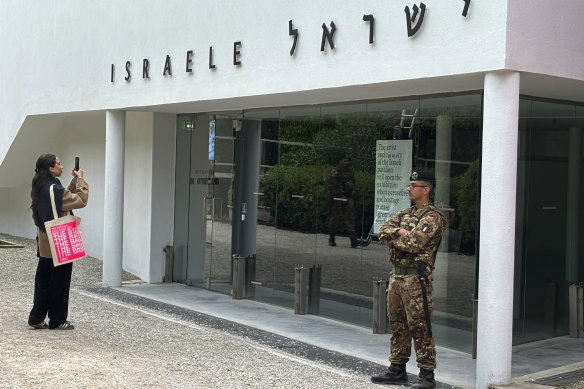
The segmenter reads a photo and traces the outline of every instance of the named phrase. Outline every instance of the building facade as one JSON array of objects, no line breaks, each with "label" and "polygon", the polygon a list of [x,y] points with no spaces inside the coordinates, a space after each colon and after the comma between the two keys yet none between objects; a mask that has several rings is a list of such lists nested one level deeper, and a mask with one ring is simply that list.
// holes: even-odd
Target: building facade
[{"label": "building facade", "polygon": [[[477,387],[510,381],[512,345],[569,334],[568,285],[584,281],[582,229],[584,94],[584,43],[574,37],[584,36],[580,16],[584,6],[575,0],[555,4],[542,0],[481,0],[402,2],[373,0],[361,2],[257,1],[244,7],[233,0],[217,3],[197,1],[154,2],[9,2],[0,20],[1,76],[0,108],[4,119],[0,125],[0,232],[33,238],[36,234],[28,209],[35,158],[48,151],[58,155],[68,169],[78,155],[91,188],[90,206],[80,211],[88,254],[104,260],[104,283],[120,286],[122,268],[153,284],[164,279],[232,294],[234,256],[254,259],[246,297],[294,309],[295,268],[308,267],[320,274],[318,293],[312,295],[311,312],[363,326],[372,326],[373,283],[388,276],[387,247],[376,242],[376,231],[386,216],[408,205],[405,189],[411,170],[432,170],[439,180],[433,198],[448,222],[434,272],[435,331],[437,344],[477,355]],[[348,183],[331,180],[331,173],[342,157],[349,157],[354,180]],[[173,246],[172,275],[166,268],[164,247]],[[335,185],[352,188],[349,198],[335,196]],[[351,248],[351,232],[369,245]],[[336,246],[328,245],[333,230]]]}]

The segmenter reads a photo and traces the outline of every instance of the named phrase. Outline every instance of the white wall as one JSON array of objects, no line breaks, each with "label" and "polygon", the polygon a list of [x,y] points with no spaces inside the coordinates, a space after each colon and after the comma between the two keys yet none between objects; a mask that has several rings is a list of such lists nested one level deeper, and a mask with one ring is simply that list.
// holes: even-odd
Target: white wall
[{"label": "white wall", "polygon": [[[140,110],[154,112],[206,112],[380,98],[482,89],[484,72],[501,69],[533,72],[522,79],[522,93],[528,82],[545,84],[545,91],[534,89],[534,95],[548,96],[550,89],[558,99],[569,87],[577,96],[567,98],[584,102],[584,52],[580,38],[584,28],[578,19],[584,9],[581,0],[566,0],[553,4],[545,0],[508,0],[472,1],[467,18],[461,16],[464,1],[423,0],[427,7],[421,30],[411,39],[406,33],[404,3],[381,0],[318,2],[307,0],[257,0],[250,4],[232,0],[217,2],[194,0],[155,1],[103,0],[3,0],[0,21],[0,182],[0,231],[32,237],[35,232],[26,209],[28,192],[36,158],[43,152],[55,152],[66,164],[79,154],[90,186],[90,205],[80,212],[89,254],[101,258],[103,234],[103,177],[106,109]],[[158,167],[159,158],[171,150],[165,136],[170,121],[158,126],[152,113],[147,120],[138,115],[129,120],[126,196],[137,202],[127,202],[128,231],[146,220],[151,231],[128,234],[124,267],[137,272],[146,257],[156,259],[143,277],[156,280],[160,279],[159,247],[169,239],[169,219],[159,228],[159,214],[166,214],[168,202],[148,212],[163,197],[162,188],[170,187],[171,177],[155,175],[137,176],[147,166]],[[322,24],[336,23],[335,49],[321,52]],[[296,55],[289,56],[292,40],[288,33],[289,19],[300,32]],[[375,15],[375,44],[368,44],[369,24],[362,21],[363,14]],[[232,66],[233,41],[241,41],[241,66]],[[186,50],[194,50],[193,74],[185,71]],[[173,76],[162,76],[165,55],[171,55]],[[141,78],[141,65],[144,58],[150,61],[150,80]],[[216,70],[208,70],[208,46],[214,46]],[[133,79],[124,82],[124,64],[132,61]],[[110,82],[110,64],[116,65],[115,83]],[[533,73],[555,75],[544,80],[533,77]],[[148,213],[132,214],[142,206],[147,206]],[[140,243],[157,236],[148,248]]]},{"label": "white wall", "polygon": [[[298,93],[298,103],[410,94],[421,91],[425,93],[482,88],[482,77],[468,78],[459,83],[445,82],[445,75],[471,74],[504,67],[505,56],[506,0],[473,1],[467,19],[461,15],[464,3],[460,1],[425,0],[427,9],[422,28],[412,39],[407,36],[403,3],[380,0],[359,1],[343,0],[328,4],[306,0],[285,1],[257,0],[252,5],[230,0],[219,2],[176,0],[171,3],[153,0],[133,1],[105,0],[97,2],[86,0],[4,0],[0,23],[0,50],[3,59],[0,63],[0,108],[3,119],[0,125],[0,164],[27,115],[47,113],[129,108],[195,101],[192,111],[238,109],[275,104],[271,94]],[[323,22],[329,25],[332,20],[336,24],[335,49],[320,52]],[[288,54],[293,40],[288,34],[288,22],[291,18],[300,35],[295,57]],[[364,13],[375,15],[375,44],[368,44],[369,24],[361,20]],[[241,41],[241,67],[232,66],[233,41]],[[188,74],[185,70],[186,50],[194,50],[194,72]],[[164,61],[167,54],[172,55],[173,76],[162,77]],[[144,57],[151,61],[149,81],[141,78],[141,64]],[[123,80],[126,60],[132,61],[133,77],[130,83]],[[214,46],[216,70],[208,70],[208,46]],[[110,66],[113,62],[117,66],[116,83],[110,83]],[[425,80],[421,83],[409,82],[395,86],[391,83],[414,79]],[[329,88],[345,88],[326,94]]]},{"label": "white wall", "polygon": [[0,188],[0,231],[17,236],[32,238],[36,237],[36,229],[29,208],[31,203],[30,192],[30,185],[29,187],[7,188]]},{"label": "white wall", "polygon": [[582,21],[584,14],[584,2],[580,0],[564,0],[560,1],[538,0],[514,0],[508,2],[508,12],[506,68],[522,71],[552,75],[565,78],[584,80],[584,69],[582,65],[584,58],[584,29]]},{"label": "white wall", "polygon": [[162,282],[165,267],[163,248],[173,240],[175,143],[176,115],[170,114],[157,114],[137,112],[127,112],[126,117],[126,136],[124,190],[123,268],[150,283]]},{"label": "white wall", "polygon": [[[3,0],[0,16],[0,117],[0,201],[0,228],[4,232],[33,237],[34,228],[25,209],[14,218],[14,205],[27,195],[36,159],[40,153],[54,152],[67,164],[79,154],[90,186],[90,203],[80,212],[89,255],[102,256],[105,109],[139,109],[155,112],[173,111],[194,112],[322,102],[481,88],[482,78],[477,72],[504,66],[505,0],[473,2],[470,18],[460,16],[463,4],[433,0],[425,0],[428,7],[422,28],[414,38],[407,38],[403,4],[374,0],[359,2],[345,0],[326,6],[321,2],[259,0],[250,5],[233,0],[219,2],[176,0],[171,3],[152,0],[134,1],[105,0],[98,2],[86,0]],[[154,192],[170,186],[171,176],[152,183],[152,175],[137,176],[169,150],[169,146],[152,140],[161,136],[152,124],[152,114],[147,124],[131,114],[128,122],[126,208],[126,232],[141,224],[134,213],[164,196]],[[137,231],[126,235],[124,263],[128,270],[137,272],[144,258],[156,257],[160,245],[169,238],[167,230],[149,247],[142,245],[149,233]],[[337,24],[334,50],[320,51],[323,22]],[[295,56],[288,55],[293,40],[288,34],[288,22],[291,18],[300,35]],[[361,19],[366,12],[375,15],[375,44],[368,44],[369,25]],[[241,66],[232,66],[233,41],[241,41]],[[152,229],[151,234],[158,236],[155,214],[137,213]],[[150,79],[141,79],[141,63],[144,58],[151,60]],[[185,71],[186,50],[194,50],[193,74]],[[160,263],[153,265],[142,277],[160,279]],[[162,76],[166,54],[171,55],[173,76]],[[214,46],[216,70],[208,70],[208,46]],[[123,80],[125,62],[133,63],[133,77],[129,83]],[[113,62],[117,68],[115,83],[110,83],[110,67]],[[151,211],[165,214],[166,203],[161,209]],[[442,76],[461,74],[449,80]]]},{"label": "white wall", "polygon": [[101,257],[103,236],[103,201],[105,126],[105,118],[103,112],[98,114],[70,115],[47,115],[31,116],[27,118],[0,170],[0,231],[14,235],[33,238],[37,235],[30,211],[30,187],[37,157],[44,153],[57,154],[64,165],[64,171],[60,181],[66,186],[70,181],[70,172],[73,168],[75,156],[80,156],[80,163],[89,186],[89,202],[86,208],[74,212],[82,218],[82,229],[87,253],[92,256]]},{"label": "white wall", "polygon": [[149,277],[147,282],[161,282],[165,273],[165,255],[163,251],[164,246],[173,244],[174,211],[175,151],[176,115],[170,114],[157,114],[153,117],[153,148],[152,171],[152,201],[151,205],[152,217],[150,239]]},{"label": "white wall", "polygon": [[[91,114],[41,115],[28,117],[16,139],[0,174],[0,232],[31,238],[36,237],[36,230],[30,214],[30,183],[34,174],[35,161],[41,153],[52,153],[58,155],[64,166],[64,173],[61,180],[64,185],[68,184],[75,156],[79,156],[81,166],[90,189],[88,207],[74,211],[82,220],[82,229],[87,252],[91,256],[101,258],[103,251],[103,219],[105,147],[105,113],[100,112]],[[164,260],[163,247],[172,242],[174,195],[175,136],[176,116],[172,114],[156,114],[140,112],[128,112],[126,116],[126,134],[124,220],[124,249],[123,268],[150,282],[161,282],[164,274]]]},{"label": "white wall", "polygon": [[149,113],[143,113],[127,112],[126,117],[126,129],[124,179],[124,203],[123,216],[124,220],[123,237],[123,268],[145,280],[149,279],[148,263],[150,256],[150,227],[152,219],[151,212],[152,195],[153,125],[153,115]]}]

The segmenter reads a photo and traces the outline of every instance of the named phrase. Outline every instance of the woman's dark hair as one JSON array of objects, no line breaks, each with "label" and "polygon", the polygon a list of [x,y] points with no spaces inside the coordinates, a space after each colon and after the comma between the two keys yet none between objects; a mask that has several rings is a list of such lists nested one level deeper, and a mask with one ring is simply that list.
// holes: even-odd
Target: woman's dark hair
[{"label": "woman's dark hair", "polygon": [[36,222],[37,214],[37,206],[39,194],[41,189],[45,186],[47,182],[53,178],[52,174],[49,169],[51,167],[55,167],[56,161],[56,156],[52,154],[43,154],[37,159],[36,163],[35,174],[32,180],[32,184],[31,195],[32,202],[30,208],[32,210],[33,218]]}]

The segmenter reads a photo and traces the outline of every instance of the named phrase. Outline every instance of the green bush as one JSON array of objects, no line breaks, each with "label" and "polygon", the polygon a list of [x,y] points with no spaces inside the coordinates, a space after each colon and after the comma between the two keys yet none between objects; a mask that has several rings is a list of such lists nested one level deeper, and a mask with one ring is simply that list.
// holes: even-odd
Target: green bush
[{"label": "green bush", "polygon": [[455,222],[453,227],[463,232],[462,239],[462,244],[467,248],[463,251],[470,253],[474,253],[476,249],[475,245],[476,241],[477,215],[478,213],[477,205],[478,193],[479,167],[479,162],[478,159],[469,165],[466,171],[461,175],[454,177],[452,181],[453,193],[453,201],[456,205],[457,211]]}]

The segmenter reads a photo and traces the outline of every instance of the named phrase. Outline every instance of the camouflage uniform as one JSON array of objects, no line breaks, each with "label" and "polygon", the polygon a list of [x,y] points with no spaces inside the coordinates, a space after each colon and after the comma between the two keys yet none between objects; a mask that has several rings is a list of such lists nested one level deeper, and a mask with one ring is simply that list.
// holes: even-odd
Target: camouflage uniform
[{"label": "camouflage uniform", "polygon": [[[336,166],[332,171],[328,179],[329,190],[333,200],[331,211],[329,227],[329,234],[333,239],[338,230],[339,224],[344,224],[349,237],[353,240],[356,236],[355,225],[354,201],[355,189],[355,182],[353,170],[349,167],[345,169],[340,169]],[[337,199],[346,199],[346,201]]]},{"label": "camouflage uniform", "polygon": [[[408,360],[411,353],[411,341],[413,337],[418,365],[421,369],[434,370],[436,366],[435,340],[427,334],[421,287],[417,272],[417,262],[422,261],[425,265],[425,274],[428,281],[426,286],[429,310],[433,311],[432,290],[432,271],[434,267],[435,256],[445,228],[445,223],[443,217],[434,206],[427,204],[419,210],[414,206],[392,216],[379,230],[378,235],[380,240],[390,245],[390,262],[408,273],[404,275],[391,273],[387,297],[387,311],[390,319],[391,339],[391,354],[389,359],[392,364],[405,364]],[[411,233],[402,237],[396,232],[400,229],[406,229]]]}]

